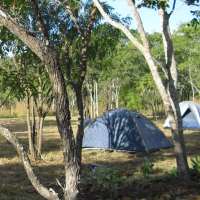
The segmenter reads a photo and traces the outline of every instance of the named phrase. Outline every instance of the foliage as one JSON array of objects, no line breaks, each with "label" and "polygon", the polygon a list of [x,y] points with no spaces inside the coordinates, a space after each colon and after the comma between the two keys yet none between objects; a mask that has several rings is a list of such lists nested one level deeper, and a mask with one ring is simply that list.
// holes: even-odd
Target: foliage
[{"label": "foliage", "polygon": [[120,174],[120,171],[115,169],[102,166],[98,166],[95,170],[91,171],[90,171],[88,179],[88,181],[92,183],[94,187],[93,189],[96,190],[98,187],[98,190],[103,191],[101,192],[108,190],[110,191],[109,197],[112,198],[116,198],[118,194],[117,193],[117,192],[121,186],[122,182],[123,184],[125,180],[126,182],[127,177]]},{"label": "foliage", "polygon": [[195,10],[191,10],[191,14],[192,13],[194,17],[191,22],[191,24],[195,27],[197,27],[200,23],[200,8],[199,10],[200,5],[200,1],[198,0],[185,0],[186,4],[190,6],[195,6],[196,8]]},{"label": "foliage", "polygon": [[139,4],[138,7],[141,8],[139,7],[144,7],[156,9],[160,7],[161,7],[165,8],[169,6],[169,1],[167,0],[142,0],[138,2],[140,3]]},{"label": "foliage", "polygon": [[[199,90],[200,86],[198,81],[200,77],[199,70],[200,63],[198,58],[199,54],[200,46],[198,40],[199,42],[200,36],[199,38],[200,29],[199,27],[195,29],[195,28],[186,24],[181,26],[178,30],[173,36],[174,45],[175,49],[175,54],[179,72],[179,87],[178,85],[180,96],[181,94],[181,99],[184,100],[191,99],[192,95],[194,95],[197,99],[200,95]],[[194,94],[192,94],[193,89],[194,90]]]},{"label": "foliage", "polygon": [[200,173],[200,156],[196,156],[193,158],[191,158],[192,169],[197,172]]},{"label": "foliage", "polygon": [[142,166],[141,167],[141,172],[143,175],[143,176],[147,178],[153,171],[154,164],[153,163],[150,159],[146,158],[145,158]]}]

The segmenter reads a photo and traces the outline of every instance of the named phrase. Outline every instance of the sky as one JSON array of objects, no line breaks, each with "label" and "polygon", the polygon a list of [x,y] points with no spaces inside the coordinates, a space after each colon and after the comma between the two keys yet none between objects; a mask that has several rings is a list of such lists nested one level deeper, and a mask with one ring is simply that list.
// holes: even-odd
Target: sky
[{"label": "sky", "polygon": [[[174,31],[182,24],[188,22],[192,19],[192,15],[190,11],[192,8],[185,5],[183,1],[184,0],[177,0],[176,7],[176,8],[173,14],[170,19],[170,27],[172,31]],[[155,32],[160,32],[160,23],[157,11],[149,9],[144,8],[140,10],[140,12],[143,22],[144,26],[146,31],[150,33]],[[130,16],[132,17],[131,13],[126,0],[106,0],[106,2],[114,8],[116,12],[120,14],[123,17]],[[132,27],[134,27],[134,21]]]}]

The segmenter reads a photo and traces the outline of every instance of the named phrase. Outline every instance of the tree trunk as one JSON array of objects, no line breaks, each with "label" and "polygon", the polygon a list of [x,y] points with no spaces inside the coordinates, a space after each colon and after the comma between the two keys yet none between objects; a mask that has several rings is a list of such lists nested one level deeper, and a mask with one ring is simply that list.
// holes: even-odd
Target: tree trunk
[{"label": "tree trunk", "polygon": [[32,140],[35,153],[36,155],[36,148],[37,142],[36,144],[37,140],[37,128],[36,119],[35,106],[33,97],[32,96],[31,107],[31,121],[32,135]]},{"label": "tree trunk", "polygon": [[190,83],[192,91],[192,99],[194,102],[195,98],[195,92],[192,80],[191,71],[191,69],[189,65],[188,67],[189,79],[190,79],[189,83]]},{"label": "tree trunk", "polygon": [[189,169],[188,165],[186,152],[184,138],[182,128],[182,119],[180,110],[179,105],[178,91],[176,90],[177,86],[178,77],[173,45],[173,44],[170,31],[169,22],[169,21],[171,14],[169,14],[162,8],[160,8],[159,11],[159,16],[160,14],[162,32],[163,44],[165,52],[165,58],[166,64],[165,68],[168,76],[168,85],[167,90],[171,107],[171,111],[174,114],[170,114],[170,110],[168,114],[169,115],[171,115],[172,125],[172,129],[171,129],[175,150],[177,165],[178,170],[179,174],[186,178],[189,178]]},{"label": "tree trunk", "polygon": [[62,140],[63,146],[64,163],[65,169],[65,187],[64,196],[65,200],[76,200],[79,192],[78,186],[80,177],[80,168],[78,160],[76,153],[76,149],[75,142],[71,125],[71,115],[69,107],[69,101],[64,78],[59,65],[57,56],[52,52],[47,54],[46,54],[45,58],[46,62],[46,66],[53,88],[55,98],[56,106],[56,117],[58,129]]},{"label": "tree trunk", "polygon": [[38,116],[38,127],[37,142],[37,157],[40,158],[41,158],[42,151],[42,147],[43,133],[43,129],[44,117],[40,116]]},{"label": "tree trunk", "polygon": [[94,92],[95,106],[95,117],[97,117],[99,113],[98,102],[98,85],[97,81],[94,81]]},{"label": "tree trunk", "polygon": [[84,109],[82,93],[82,86],[75,86],[74,89],[75,89],[76,99],[78,111],[78,121],[77,123],[78,127],[76,137],[76,152],[79,164],[81,166],[82,149],[82,143],[84,132]]},{"label": "tree trunk", "polygon": [[175,152],[176,156],[177,168],[178,172],[183,178],[188,179],[190,178],[189,173],[189,166],[188,166],[186,150],[184,138],[183,134],[182,123],[182,119],[179,104],[178,98],[176,90],[176,86],[175,86],[173,81],[169,81],[169,98],[171,102],[171,109],[168,113],[168,115],[171,120],[171,127],[172,137],[174,145]]},{"label": "tree trunk", "polygon": [[[174,145],[175,152],[177,165],[178,174],[184,178],[185,180],[190,179],[188,171],[189,171],[189,167],[188,165],[186,151],[184,139],[183,132],[181,128],[175,125],[172,129],[171,131],[172,133],[172,137]],[[172,123],[175,124],[177,124],[177,122]]]},{"label": "tree trunk", "polygon": [[162,37],[163,43],[165,56],[166,66],[166,68],[170,69],[170,76],[171,76],[174,83],[175,87],[177,87],[178,77],[177,69],[176,66],[176,62],[174,53],[174,49],[173,45],[172,38],[170,30],[169,21],[171,14],[168,14],[164,9],[160,8],[159,10],[160,20],[161,21]]},{"label": "tree trunk", "polygon": [[90,114],[91,118],[94,118],[95,117],[94,112],[94,97],[93,93],[94,95],[93,90],[93,84],[89,84],[88,82],[87,87],[89,93],[90,99]]},{"label": "tree trunk", "polygon": [[31,115],[30,117],[31,113],[30,115],[31,109],[30,102],[30,98],[31,97],[27,96],[27,122],[28,134],[29,150],[31,157],[35,160],[36,158],[34,146],[33,141],[33,136],[31,122]]}]

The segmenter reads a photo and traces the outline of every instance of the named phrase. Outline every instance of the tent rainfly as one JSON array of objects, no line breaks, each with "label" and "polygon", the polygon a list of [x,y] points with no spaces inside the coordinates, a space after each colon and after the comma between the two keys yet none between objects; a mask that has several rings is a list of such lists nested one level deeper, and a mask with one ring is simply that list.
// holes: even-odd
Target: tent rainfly
[{"label": "tent rainfly", "polygon": [[117,109],[115,110],[109,111],[103,114],[103,115],[87,125],[85,128],[83,140],[83,148],[107,149],[134,152],[149,152],[157,150],[161,148],[168,148],[173,146],[171,144],[164,135],[152,122],[142,115],[136,112],[129,111],[124,109]]},{"label": "tent rainfly", "polygon": [[[180,102],[179,105],[181,113],[182,119],[182,128],[185,129],[200,129],[200,105],[191,101],[182,101],[184,102]],[[163,127],[166,128],[171,128],[170,122],[169,118],[167,118],[164,123]]]}]

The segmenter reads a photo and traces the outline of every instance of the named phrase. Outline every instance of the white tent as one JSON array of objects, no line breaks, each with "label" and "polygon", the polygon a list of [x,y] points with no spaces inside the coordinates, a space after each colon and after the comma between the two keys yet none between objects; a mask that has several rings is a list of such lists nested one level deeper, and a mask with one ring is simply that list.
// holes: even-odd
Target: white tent
[{"label": "white tent", "polygon": [[[184,101],[179,103],[182,118],[183,128],[184,129],[200,129],[200,104],[195,103],[191,101]],[[169,118],[167,118],[164,123],[163,127],[165,128],[169,128],[171,127]]]}]

